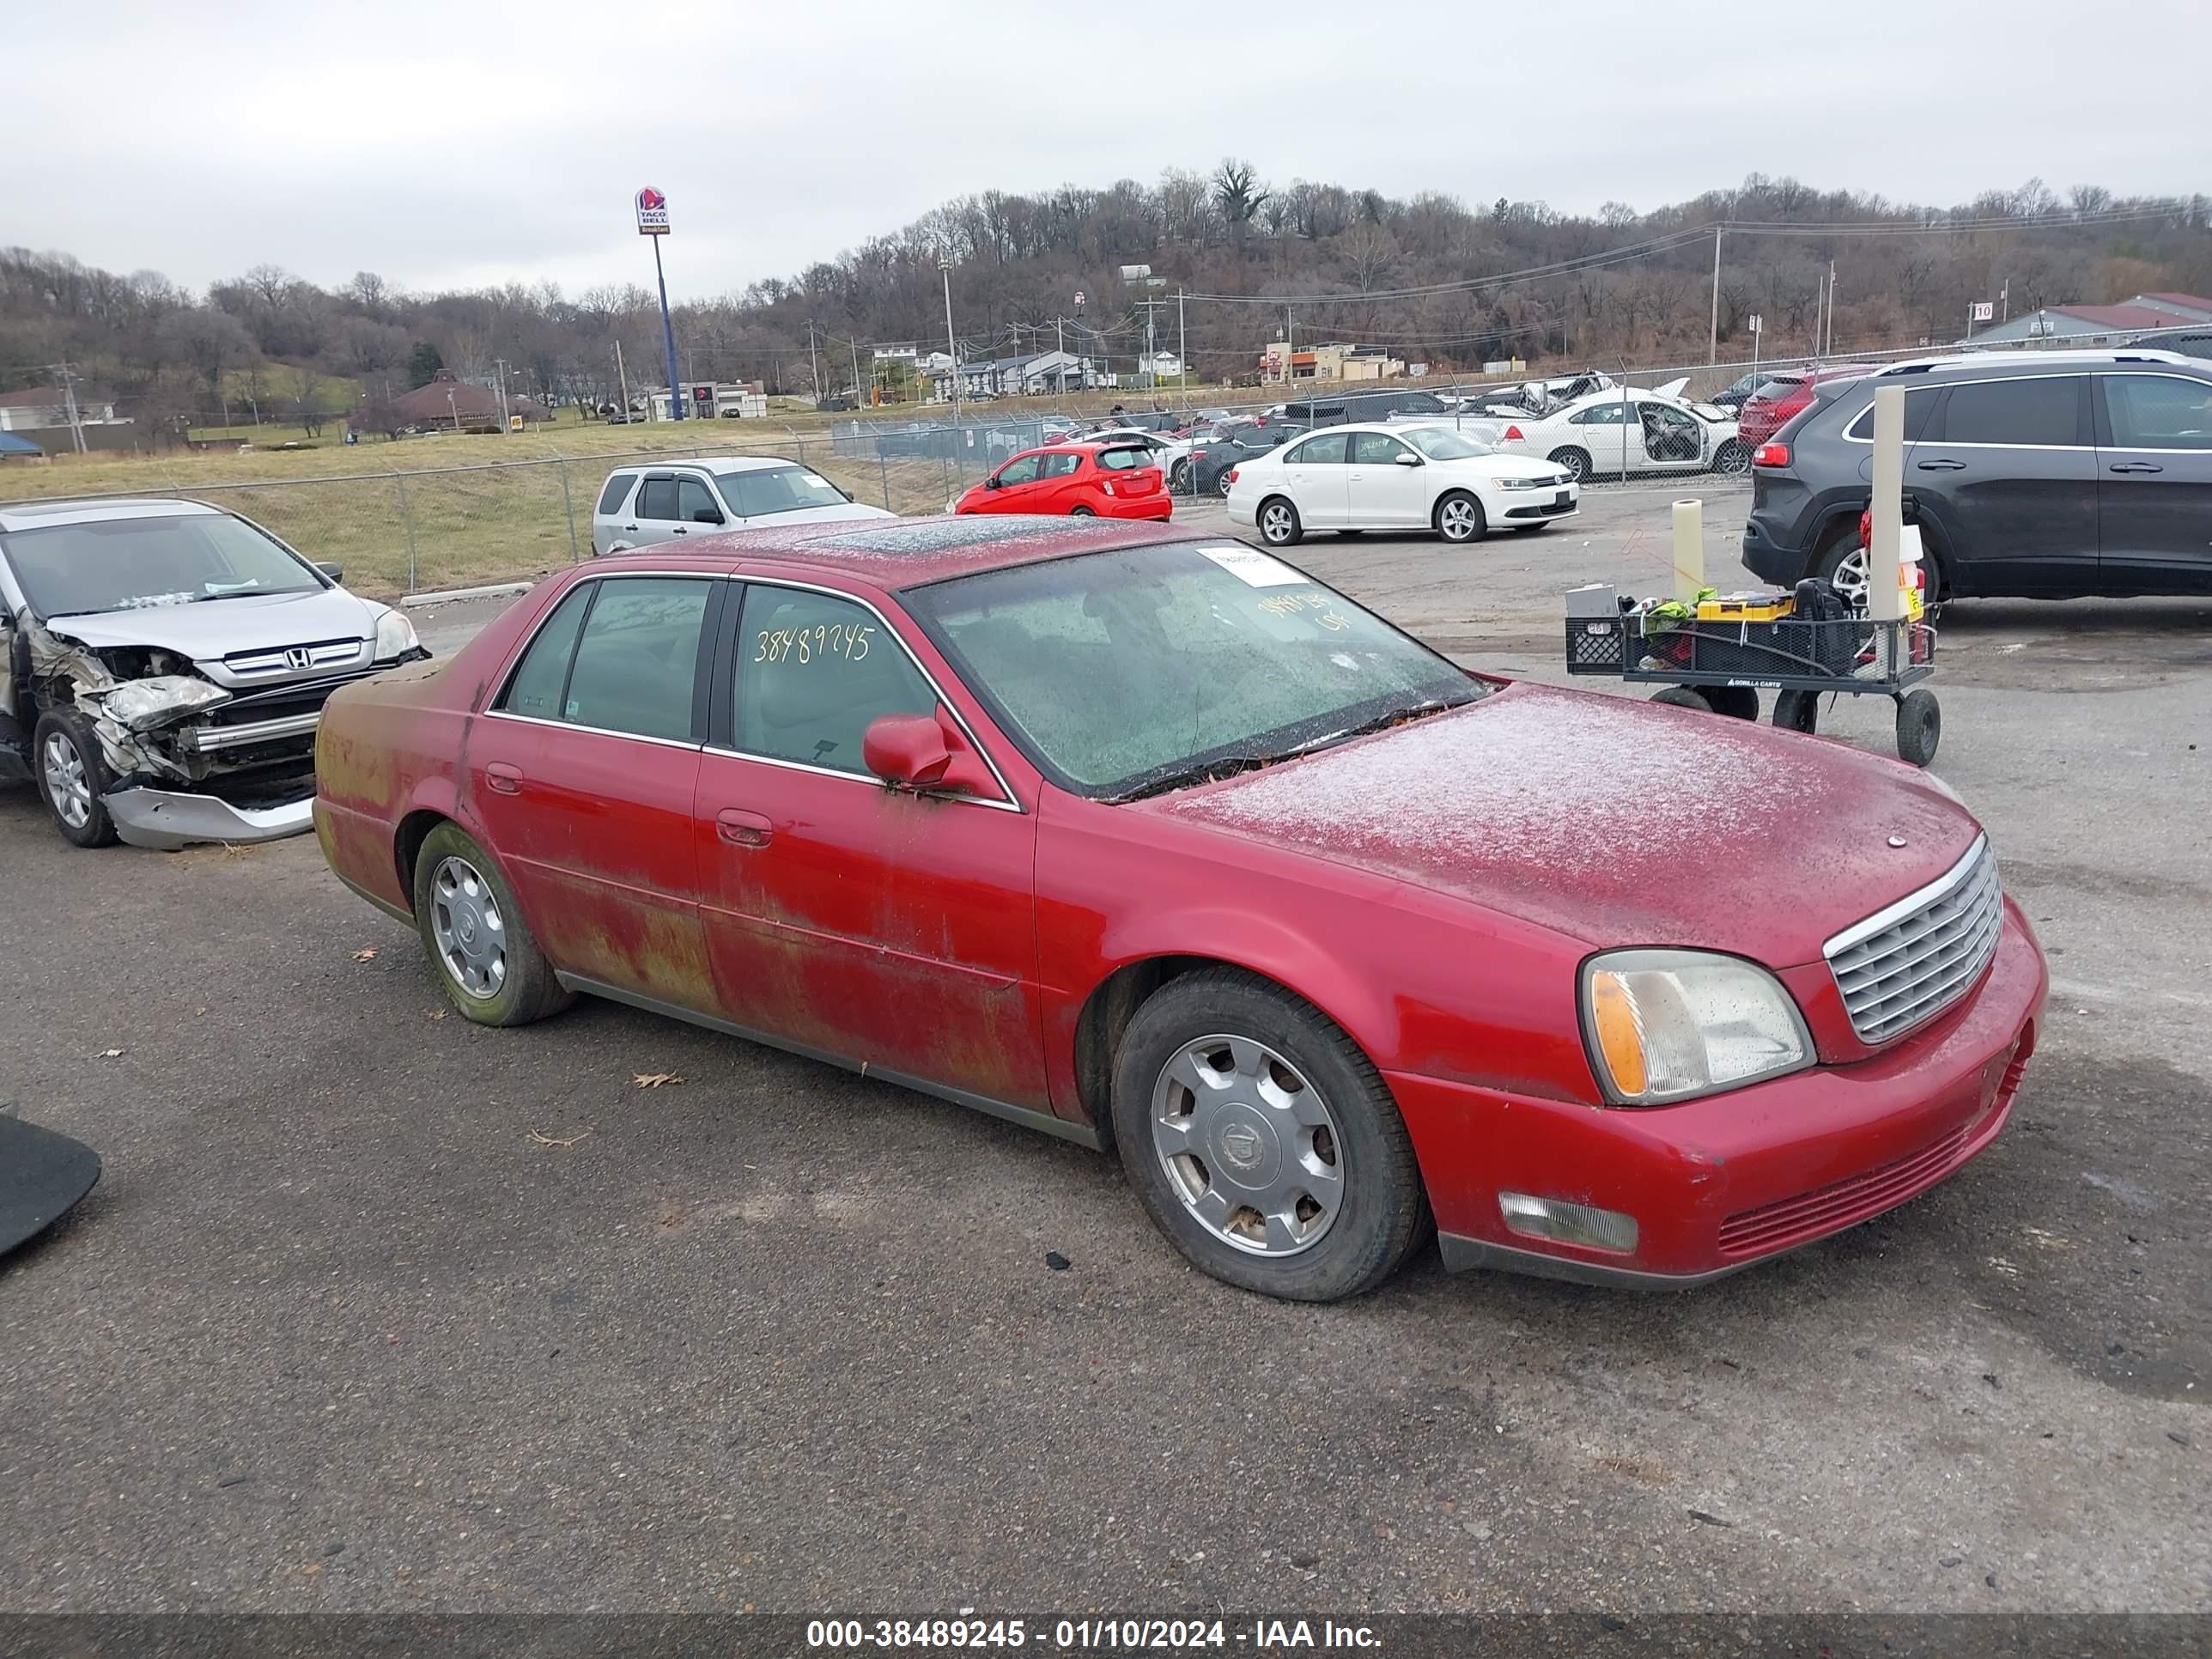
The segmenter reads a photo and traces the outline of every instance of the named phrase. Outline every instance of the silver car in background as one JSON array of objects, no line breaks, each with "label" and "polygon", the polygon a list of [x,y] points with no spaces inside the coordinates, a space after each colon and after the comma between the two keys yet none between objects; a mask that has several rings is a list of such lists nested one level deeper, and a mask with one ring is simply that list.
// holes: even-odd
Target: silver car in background
[{"label": "silver car in background", "polygon": [[781,458],[730,455],[661,465],[634,464],[617,469],[607,477],[595,505],[592,529],[593,554],[604,556],[693,536],[760,526],[896,517],[883,508],[858,504],[846,491],[811,469]]},{"label": "silver car in background", "polygon": [[34,781],[59,833],[79,847],[124,842],[171,850],[198,842],[257,842],[302,832],[312,827],[315,733],[325,699],[340,684],[427,656],[404,614],[346,591],[335,567],[316,565],[248,520],[198,501],[122,498],[0,503],[0,781]]}]

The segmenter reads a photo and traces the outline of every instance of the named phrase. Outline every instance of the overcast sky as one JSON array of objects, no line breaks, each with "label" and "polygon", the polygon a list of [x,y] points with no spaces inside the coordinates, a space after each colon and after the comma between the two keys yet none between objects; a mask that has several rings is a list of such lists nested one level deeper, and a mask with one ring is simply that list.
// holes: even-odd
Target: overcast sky
[{"label": "overcast sky", "polygon": [[598,282],[651,280],[652,260],[629,216],[640,184],[666,192],[676,226],[666,249],[672,298],[706,297],[804,268],[966,191],[1096,185],[1244,156],[1272,183],[1303,177],[1391,192],[1541,199],[1571,212],[1618,198],[1642,210],[1736,183],[1749,170],[1944,205],[2028,179],[2160,195],[2212,189],[2212,109],[2197,72],[2212,57],[2212,3],[2144,0],[2104,13],[2074,3],[1856,0],[1845,8],[1587,0],[1501,4],[1273,0],[1246,5],[817,0],[813,3],[438,0],[107,1],[94,8],[19,5],[0,30],[8,76],[9,160],[0,169],[0,243],[64,251],[117,271],[151,267],[195,287],[270,261],[327,286],[366,268],[411,289],[554,280],[572,295]]}]

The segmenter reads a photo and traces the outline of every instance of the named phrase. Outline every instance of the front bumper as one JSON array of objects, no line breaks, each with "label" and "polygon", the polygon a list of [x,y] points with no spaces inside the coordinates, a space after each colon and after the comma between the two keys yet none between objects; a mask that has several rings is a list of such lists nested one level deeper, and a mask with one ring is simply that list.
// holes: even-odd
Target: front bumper
[{"label": "front bumper", "polygon": [[[2009,1115],[2049,985],[2043,956],[2023,916],[2008,899],[1998,949],[1980,988],[1927,1028],[1864,1061],[1810,1070],[1674,1107],[1620,1110],[1503,1093],[1406,1073],[1388,1075],[1413,1140],[1436,1214],[1447,1267],[1503,1267],[1589,1282],[1679,1288],[1733,1272],[1874,1218],[1937,1184],[1994,1141]],[[1589,1205],[1635,1217],[1638,1231],[1635,1249],[1619,1253],[1525,1237],[1507,1230],[1498,1201],[1502,1190]]]},{"label": "front bumper", "polygon": [[261,809],[240,808],[210,795],[133,787],[113,791],[104,800],[120,841],[134,846],[172,852],[197,842],[258,843],[304,833],[313,826],[313,793],[295,801]]}]

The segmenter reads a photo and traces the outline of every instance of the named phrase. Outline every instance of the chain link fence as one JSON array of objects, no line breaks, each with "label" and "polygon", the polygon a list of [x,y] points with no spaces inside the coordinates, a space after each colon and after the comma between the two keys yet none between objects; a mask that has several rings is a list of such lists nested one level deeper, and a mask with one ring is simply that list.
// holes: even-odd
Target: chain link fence
[{"label": "chain link fence", "polygon": [[[280,480],[177,483],[123,490],[71,490],[70,469],[58,466],[22,475],[34,494],[185,495],[234,510],[265,526],[309,557],[343,566],[347,584],[377,598],[522,580],[592,556],[592,511],[609,472],[616,467],[731,454],[780,458],[812,467],[857,501],[904,515],[937,513],[1014,453],[1116,422],[1115,414],[1074,416],[1029,408],[1000,410],[987,403],[916,414],[838,421],[816,436],[796,433],[765,443],[733,431],[696,447],[628,449],[430,468],[363,465],[351,472]],[[1128,393],[1121,416],[1180,447],[1163,453],[1164,469],[1179,498],[1219,494],[1220,468],[1188,459],[1188,441],[1170,436],[1175,428],[1195,423],[1201,448],[1215,425],[1371,418],[1364,399],[1413,399],[1399,418],[1460,423],[1473,436],[1528,453],[1580,450],[1585,483],[1634,483],[1687,473],[1732,475],[1748,469],[1747,446],[1730,453],[1734,411],[1717,420],[1709,406],[1696,428],[1644,419],[1638,393],[1681,380],[1680,398],[1703,403],[1741,392],[1744,376],[1804,367],[1794,358],[1784,363],[1739,362],[1633,368],[1601,365],[1569,375],[1532,370],[1508,380],[1293,380],[1224,398],[1199,390]],[[1600,391],[1619,398],[1620,416],[1593,425],[1569,425],[1540,411],[1548,392],[1568,406]],[[1916,349],[1850,355],[1854,363],[1927,354]],[[1532,400],[1523,419],[1508,413],[1514,399]]]}]

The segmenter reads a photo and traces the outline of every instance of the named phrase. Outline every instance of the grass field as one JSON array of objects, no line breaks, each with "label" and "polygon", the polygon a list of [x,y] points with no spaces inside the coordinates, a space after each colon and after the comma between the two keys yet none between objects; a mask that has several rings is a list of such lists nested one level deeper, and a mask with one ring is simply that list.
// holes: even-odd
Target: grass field
[{"label": "grass field", "polygon": [[[944,407],[908,405],[849,414],[797,413],[760,420],[611,426],[567,417],[520,434],[442,434],[345,446],[341,422],[330,422],[319,441],[275,424],[222,430],[252,447],[150,455],[59,455],[46,465],[0,471],[0,499],[119,494],[181,494],[232,509],[266,526],[309,557],[343,564],[349,585],[374,597],[531,577],[590,553],[590,512],[611,467],[641,455],[678,457],[736,453],[781,456],[813,466],[860,501],[903,514],[937,513],[964,482],[950,460],[846,459],[833,453],[830,427],[855,420],[896,424],[946,417]],[[998,401],[975,408],[1001,420],[1055,412],[1103,414],[1117,401],[1149,408],[1151,394],[1103,390],[1061,398]],[[275,448],[289,438],[313,447]]]},{"label": "grass field", "polygon": [[958,484],[949,462],[837,459],[822,421],[816,416],[804,427],[763,422],[624,426],[573,425],[517,434],[452,434],[291,451],[221,451],[151,457],[61,455],[47,465],[0,471],[0,499],[174,492],[231,509],[264,525],[309,557],[343,564],[349,586],[373,596],[528,578],[590,553],[590,513],[609,470],[639,454],[674,458],[733,452],[803,460],[866,503],[906,514],[939,511]]}]

